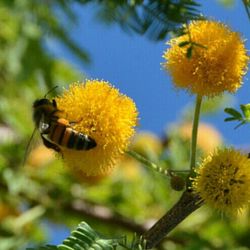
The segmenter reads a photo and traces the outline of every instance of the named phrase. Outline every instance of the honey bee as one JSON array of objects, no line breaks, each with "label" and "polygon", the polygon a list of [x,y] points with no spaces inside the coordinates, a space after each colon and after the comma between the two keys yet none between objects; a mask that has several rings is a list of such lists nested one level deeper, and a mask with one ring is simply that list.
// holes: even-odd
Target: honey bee
[{"label": "honey bee", "polygon": [[94,139],[87,135],[77,131],[78,130],[73,129],[72,124],[73,123],[64,118],[60,118],[59,114],[61,111],[57,109],[57,104],[55,99],[50,100],[46,98],[46,94],[45,97],[41,99],[37,99],[33,104],[33,118],[36,128],[39,132],[43,141],[43,143],[46,147],[51,148],[58,152],[61,152],[61,147],[76,150],[89,150],[93,148],[97,145]]}]

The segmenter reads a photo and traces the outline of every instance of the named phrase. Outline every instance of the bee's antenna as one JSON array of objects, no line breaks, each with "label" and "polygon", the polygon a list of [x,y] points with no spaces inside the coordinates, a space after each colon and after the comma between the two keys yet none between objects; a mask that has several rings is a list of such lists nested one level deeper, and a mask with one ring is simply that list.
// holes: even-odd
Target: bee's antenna
[{"label": "bee's antenna", "polygon": [[45,95],[44,98],[46,98],[48,94],[55,90],[55,89],[59,87],[58,85],[56,86],[55,86],[48,91]]}]

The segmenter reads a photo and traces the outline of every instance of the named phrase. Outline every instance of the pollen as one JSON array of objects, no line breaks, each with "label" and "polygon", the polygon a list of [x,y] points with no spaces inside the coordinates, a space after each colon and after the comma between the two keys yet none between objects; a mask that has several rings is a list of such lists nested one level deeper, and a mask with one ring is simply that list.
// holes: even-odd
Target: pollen
[{"label": "pollen", "polygon": [[132,99],[122,94],[108,82],[96,80],[88,80],[83,83],[75,83],[70,85],[69,89],[64,91],[62,95],[56,98],[57,105],[62,116],[70,122],[75,130],[88,136],[94,139],[96,143],[95,147],[89,150],[73,150],[66,147],[61,148],[61,152],[66,165],[71,169],[85,176],[104,176],[110,173],[128,146],[131,138],[134,134],[137,121],[138,114],[136,106]]},{"label": "pollen", "polygon": [[197,175],[193,182],[193,188],[204,201],[206,203],[210,206],[228,215],[235,215],[242,211],[243,208],[249,205],[250,199],[250,159],[239,151],[232,148],[227,148],[218,150],[204,159],[197,171]]},{"label": "pollen", "polygon": [[[165,51],[163,57],[167,61],[162,64],[164,69],[169,72],[176,87],[185,89],[189,92],[195,94],[212,97],[220,94],[226,91],[233,93],[242,85],[242,77],[246,74],[249,57],[243,41],[240,36],[239,33],[231,31],[229,27],[219,22],[204,20],[202,21],[193,21],[188,26],[184,26],[185,34],[179,37],[171,39],[167,44],[171,47]],[[191,50],[191,56],[187,56],[187,50]]]}]

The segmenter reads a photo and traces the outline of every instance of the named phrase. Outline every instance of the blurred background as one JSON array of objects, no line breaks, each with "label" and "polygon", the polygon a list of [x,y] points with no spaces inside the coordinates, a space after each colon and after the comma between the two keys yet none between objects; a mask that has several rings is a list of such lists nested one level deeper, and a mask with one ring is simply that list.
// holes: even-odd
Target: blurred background
[{"label": "blurred background", "polygon": [[[241,33],[249,49],[249,30],[250,24],[247,13],[242,1],[202,1],[199,6],[195,1],[144,1],[140,0],[122,1],[91,1],[77,0],[73,1],[57,0],[53,1],[3,0],[0,4],[0,205],[0,250],[25,249],[29,246],[61,243],[78,223],[84,220],[104,235],[116,237],[127,234],[131,238],[134,232],[142,233],[168,210],[182,193],[171,190],[169,179],[146,168],[129,156],[125,156],[112,175],[105,178],[91,178],[80,177],[70,172],[59,157],[39,143],[32,147],[23,167],[26,147],[34,128],[32,117],[32,104],[35,99],[43,97],[53,86],[66,87],[70,83],[88,78],[107,80],[134,100],[139,110],[140,119],[136,134],[130,148],[163,167],[178,170],[188,169],[192,114],[194,97],[185,92],[174,89],[169,76],[161,67],[163,51],[167,48],[166,42],[182,24],[201,15],[228,24],[233,30]],[[238,220],[224,218],[205,207],[188,217],[158,248],[161,249],[250,249],[250,224],[248,211],[244,211]],[[243,87],[234,95],[228,95],[204,102],[198,140],[199,157],[207,154],[216,147],[224,144],[233,145],[248,152],[250,139],[249,125],[234,129],[237,123],[225,123],[224,119],[228,116],[223,111],[225,107],[237,107],[250,101],[249,73],[244,78]]]}]

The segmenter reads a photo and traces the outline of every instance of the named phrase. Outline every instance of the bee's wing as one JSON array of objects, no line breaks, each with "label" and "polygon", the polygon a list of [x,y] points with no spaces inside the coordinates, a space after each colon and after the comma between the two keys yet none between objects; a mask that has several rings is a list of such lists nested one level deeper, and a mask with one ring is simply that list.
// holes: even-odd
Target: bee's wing
[{"label": "bee's wing", "polygon": [[23,167],[26,164],[28,156],[29,156],[31,151],[39,144],[40,136],[40,134],[37,128],[34,128],[34,129],[31,136],[30,137],[28,142],[26,146],[23,160],[22,165]]},{"label": "bee's wing", "polygon": [[52,149],[59,153],[60,151],[61,153],[61,150],[59,146],[58,146],[54,143],[53,143],[49,140],[43,135],[41,135],[42,140],[45,147],[46,146],[48,148]]}]

